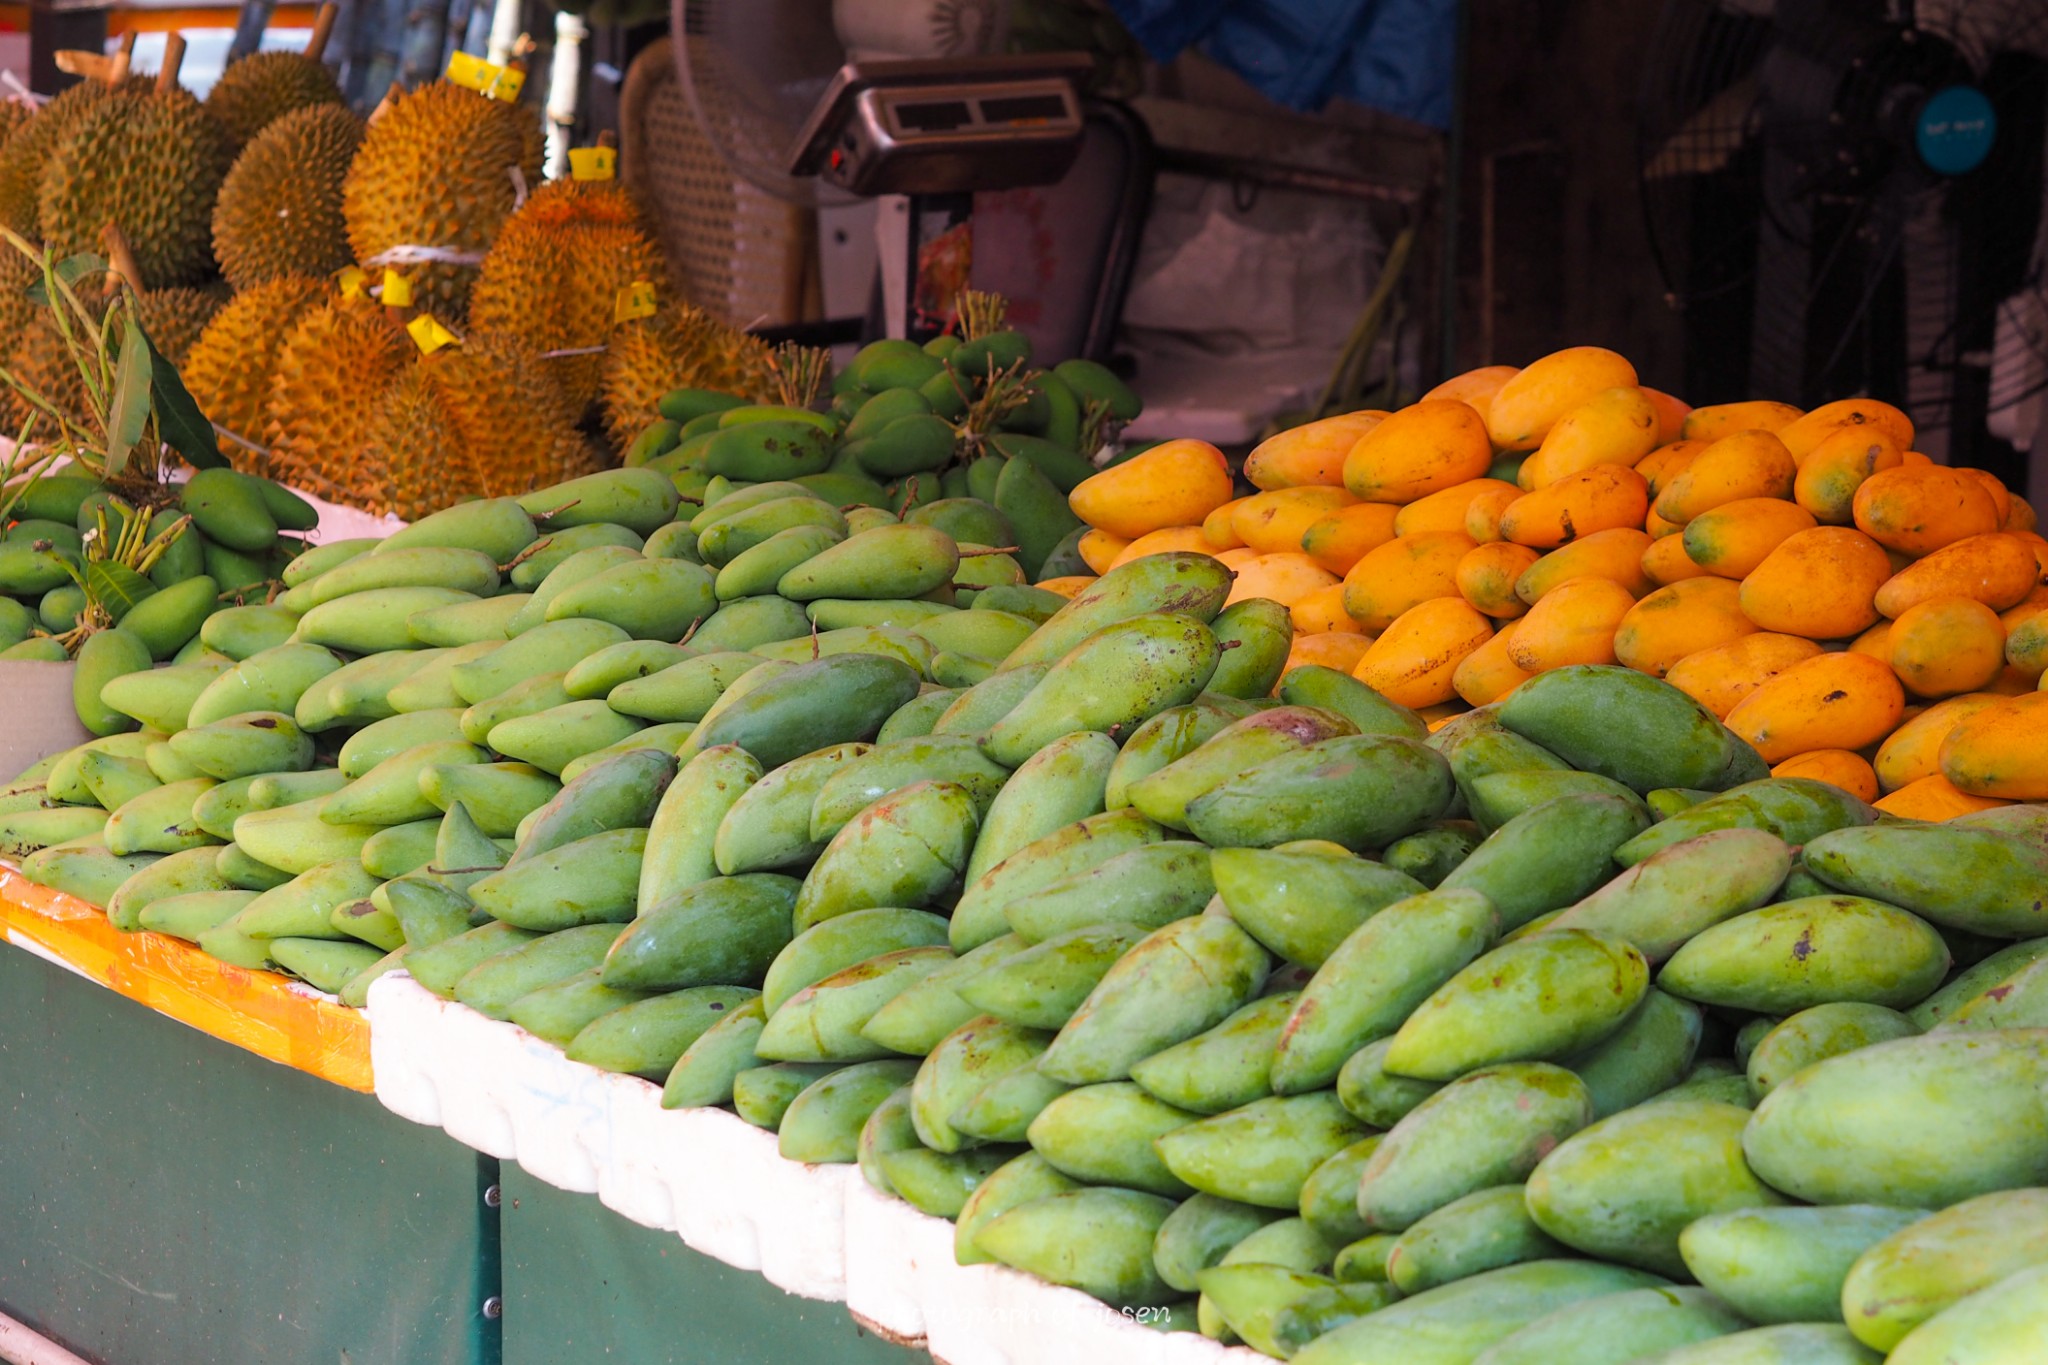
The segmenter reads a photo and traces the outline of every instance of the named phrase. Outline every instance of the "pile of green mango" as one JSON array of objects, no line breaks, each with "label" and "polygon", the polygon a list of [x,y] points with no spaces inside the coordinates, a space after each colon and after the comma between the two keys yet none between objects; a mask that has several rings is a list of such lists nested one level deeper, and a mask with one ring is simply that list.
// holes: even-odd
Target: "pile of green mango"
[{"label": "pile of green mango", "polygon": [[[1671,685],[1622,667],[1563,667],[1437,729],[1340,671],[1285,667],[1293,632],[1284,607],[1231,597],[1230,570],[1205,554],[1142,557],[1065,598],[1027,585],[1010,554],[967,554],[938,526],[760,486],[683,504],[670,473],[643,465],[434,515],[386,541],[323,546],[292,562],[276,602],[209,617],[206,656],[106,680],[100,701],[137,725],[36,766],[0,795],[0,843],[33,878],[103,904],[116,925],[174,934],[229,962],[287,970],[354,1003],[387,971],[561,1046],[571,1059],[660,1084],[665,1106],[729,1106],[801,1163],[855,1163],[874,1188],[955,1224],[959,1260],[1002,1263],[1184,1328],[1313,1365],[1452,1365],[1659,1360],[1675,1365],[2036,1360],[2048,1313],[2048,808],[2017,805],[1935,826],[1894,820],[1825,783],[1772,777],[1756,752]],[[749,514],[794,503],[812,520],[757,527]]]},{"label": "pile of green mango", "polygon": [[[1066,494],[1094,472],[1102,436],[1139,415],[1143,407],[1136,395],[1105,366],[1077,358],[1046,369],[1030,369],[1031,344],[1020,331],[997,330],[970,340],[947,334],[923,345],[887,339],[868,344],[834,377],[829,411],[747,404],[730,395],[692,388],[673,391],[659,401],[660,416],[629,446],[624,463],[670,474],[684,497],[710,504],[733,482],[791,484],[835,506],[882,506],[911,522],[939,527],[967,546],[1006,547],[1033,581],[1090,572],[1075,548],[1085,527],[1067,505]],[[789,519],[775,529],[804,528],[807,538],[844,527]]]},{"label": "pile of green mango", "polygon": [[199,636],[203,621],[221,606],[247,598],[257,599],[306,545],[303,535],[318,527],[317,509],[275,481],[220,468],[198,472],[182,486],[163,488],[161,505],[78,472],[42,476],[16,492],[0,535],[0,659],[65,662],[72,654],[60,639],[77,625],[98,571],[90,572],[86,538],[105,520],[110,537],[118,537],[131,517],[143,520],[149,537],[170,536],[168,546],[145,576],[123,572],[118,589],[97,595],[100,604],[126,632],[101,643],[91,634],[77,647],[83,661],[77,698],[80,720],[100,735],[121,724],[98,708],[90,680],[162,661],[184,662],[206,649]]}]

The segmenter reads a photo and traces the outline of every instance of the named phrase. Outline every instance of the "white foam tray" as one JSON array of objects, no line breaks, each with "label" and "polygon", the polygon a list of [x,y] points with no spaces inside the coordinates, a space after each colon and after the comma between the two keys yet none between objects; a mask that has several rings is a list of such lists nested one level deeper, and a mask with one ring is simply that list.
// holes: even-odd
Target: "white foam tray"
[{"label": "white foam tray", "polygon": [[1002,1267],[955,1264],[952,1226],[871,1189],[852,1165],[810,1166],[781,1158],[774,1137],[719,1109],[662,1110],[659,1086],[571,1062],[556,1048],[518,1028],[433,996],[399,971],[372,984],[367,1004],[376,1095],[392,1112],[450,1135],[562,1189],[595,1194],[608,1207],[643,1226],[676,1232],[692,1248],[730,1265],[757,1272],[789,1294],[836,1302],[893,1339],[926,1349],[948,1365],[1071,1365],[1075,1359],[1116,1359],[1120,1365],[1247,1365],[1265,1358],[1188,1333],[1161,1334],[1080,1294]]}]

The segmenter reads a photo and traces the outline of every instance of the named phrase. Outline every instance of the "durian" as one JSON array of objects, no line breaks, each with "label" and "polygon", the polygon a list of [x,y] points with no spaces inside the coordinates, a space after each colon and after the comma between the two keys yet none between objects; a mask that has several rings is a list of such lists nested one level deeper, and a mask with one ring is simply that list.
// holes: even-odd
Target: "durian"
[{"label": "durian", "polygon": [[0,99],[0,148],[36,114],[34,106],[14,98]]},{"label": "durian", "polygon": [[325,104],[291,111],[265,128],[238,156],[222,185],[212,216],[213,249],[226,278],[240,291],[285,276],[323,276],[346,267],[353,260],[341,211],[342,183],[363,136],[363,121],[344,106]]},{"label": "durian", "polygon": [[421,358],[411,371],[385,392],[372,428],[366,465],[379,471],[383,483],[374,502],[350,501],[411,519],[462,497],[515,495],[596,469],[599,463],[575,425],[575,412],[537,351],[514,337],[477,335]]},{"label": "durian", "polygon": [[[665,269],[661,252],[644,230],[638,210],[619,182],[556,180],[542,187],[506,222],[481,269],[471,300],[470,323],[475,330],[514,336],[543,352],[601,348],[616,328],[615,305],[619,290],[638,281],[665,288]],[[586,412],[598,395],[603,367],[603,353],[551,357],[548,362],[576,412]]]},{"label": "durian", "polygon": [[41,233],[60,257],[94,249],[106,223],[118,224],[132,243],[146,289],[195,283],[212,273],[210,214],[230,158],[223,133],[194,97],[176,84],[184,44],[173,34],[154,91],[133,98],[100,99],[80,116],[49,158],[39,186],[38,217]]},{"label": "durian", "polygon": [[267,405],[266,444],[278,476],[325,499],[354,502],[363,479],[367,436],[378,398],[406,368],[417,348],[382,308],[366,300],[336,300],[307,313],[279,347]]},{"label": "durian", "polygon": [[[268,397],[279,351],[302,317],[331,296],[331,285],[325,281],[300,277],[287,277],[262,283],[235,296],[209,320],[181,367],[182,379],[209,420],[250,444],[260,444],[265,438]],[[256,473],[268,472],[268,459],[231,440],[222,442],[222,451],[237,468]]]},{"label": "durian", "polygon": [[217,282],[206,286],[180,286],[144,291],[139,295],[138,312],[144,331],[160,353],[174,366],[183,367],[200,336],[230,298],[226,288]]},{"label": "durian", "polygon": [[[454,251],[480,260],[527,189],[541,183],[537,118],[531,110],[500,102],[443,80],[397,95],[374,116],[344,183],[343,208],[349,240],[358,261],[374,265],[381,253],[408,246]],[[454,325],[462,322],[476,269],[474,262],[393,261],[392,265],[411,281],[415,305]]]},{"label": "durian", "polygon": [[204,106],[226,131],[231,149],[240,150],[274,121],[294,111],[310,107],[344,105],[345,99],[332,70],[322,60],[334,23],[336,6],[331,3],[321,5],[310,41],[303,52],[259,51],[229,63],[210,91]]},{"label": "durian", "polygon": [[41,180],[53,153],[85,114],[106,100],[144,96],[154,84],[148,77],[127,77],[125,58],[117,55],[114,80],[86,79],[64,90],[32,118],[15,129],[0,148],[0,223],[32,241],[42,240],[38,206]]},{"label": "durian", "polygon": [[602,415],[607,436],[616,451],[623,451],[654,417],[658,398],[677,387],[705,388],[737,394],[753,401],[776,401],[767,344],[689,304],[677,304],[643,320],[629,322],[613,332],[606,352],[601,385]]}]

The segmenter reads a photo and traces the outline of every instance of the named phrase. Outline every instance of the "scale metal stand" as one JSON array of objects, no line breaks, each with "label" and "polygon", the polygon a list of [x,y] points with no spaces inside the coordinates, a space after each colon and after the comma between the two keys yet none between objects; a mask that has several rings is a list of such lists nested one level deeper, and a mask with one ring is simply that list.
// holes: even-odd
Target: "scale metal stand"
[{"label": "scale metal stand", "polygon": [[848,63],[839,70],[796,139],[785,164],[792,176],[816,176],[855,195],[884,199],[877,227],[881,253],[882,312],[888,336],[922,340],[946,330],[954,297],[967,285],[973,194],[1055,183],[1069,172],[1080,150],[1086,119],[1079,83],[1094,67],[1085,53],[1048,54]]}]

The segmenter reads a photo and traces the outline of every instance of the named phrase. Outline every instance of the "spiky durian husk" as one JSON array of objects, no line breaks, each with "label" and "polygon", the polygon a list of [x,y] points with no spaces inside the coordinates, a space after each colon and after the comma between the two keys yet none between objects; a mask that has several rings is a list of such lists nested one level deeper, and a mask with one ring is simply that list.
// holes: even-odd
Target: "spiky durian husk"
[{"label": "spiky durian husk", "polygon": [[[303,316],[317,308],[331,293],[326,281],[307,278],[286,278],[263,283],[239,294],[225,304],[206,325],[181,366],[182,378],[206,417],[248,442],[259,445],[266,437],[268,396],[280,348]],[[269,473],[268,459],[229,440],[221,447],[235,467],[251,473]]]},{"label": "spiky durian husk", "polygon": [[182,367],[205,328],[232,295],[224,285],[216,283],[199,287],[181,286],[143,292],[139,298],[139,316],[145,332],[158,351],[174,366]]},{"label": "spiky durian husk", "polygon": [[285,276],[323,276],[344,268],[353,261],[341,208],[342,183],[363,136],[364,122],[344,105],[323,104],[289,112],[264,128],[237,157],[220,190],[212,218],[213,245],[223,273],[239,291]]},{"label": "spiky durian husk", "polygon": [[410,518],[466,496],[491,497],[518,494],[594,470],[600,463],[575,427],[573,411],[538,352],[514,337],[476,335],[424,357],[384,394],[372,425],[367,466],[379,470],[383,486],[370,507]]},{"label": "spiky durian husk", "polygon": [[101,231],[111,222],[126,234],[146,290],[194,283],[212,274],[211,211],[230,159],[225,137],[217,123],[188,92],[176,88],[133,99],[102,100],[82,114],[45,165],[39,190],[38,219],[44,237],[59,256],[100,249]]},{"label": "spiky durian husk", "polygon": [[314,106],[345,104],[344,97],[330,67],[298,52],[270,51],[253,53],[229,64],[209,92],[205,106],[226,132],[231,148],[242,148],[276,120],[296,110]]},{"label": "spiky durian husk", "polygon": [[[12,249],[0,250],[0,364],[13,371],[15,347],[46,310],[28,295],[27,289],[40,278],[40,271],[35,262]],[[15,437],[29,408],[11,385],[0,381],[0,421],[4,421],[4,436]]]},{"label": "spiky durian husk", "polygon": [[0,222],[34,242],[42,238],[38,206],[41,180],[54,150],[87,111],[110,97],[142,97],[153,89],[152,78],[130,77],[115,87],[96,80],[83,81],[64,90],[31,119],[14,131],[0,150]]},{"label": "spiky durian husk", "polygon": [[[519,182],[529,187],[540,184],[538,121],[530,110],[496,101],[441,80],[401,96],[372,121],[343,185],[343,211],[350,243],[358,261],[366,261],[394,247],[405,245],[485,252],[516,205]],[[414,303],[452,324],[462,323],[476,266],[433,262],[396,267],[413,283]]]},{"label": "spiky durian husk", "polygon": [[456,502],[468,491],[468,454],[447,416],[438,389],[420,363],[404,371],[377,401],[368,434],[368,454],[361,467],[364,485],[351,501],[370,511],[413,520]]},{"label": "spiky durian husk", "polygon": [[0,100],[0,148],[36,114],[33,105],[12,98]]},{"label": "spiky durian husk", "polygon": [[266,409],[269,456],[279,476],[320,497],[355,504],[363,484],[374,481],[374,471],[365,468],[369,429],[378,398],[403,371],[416,350],[411,340],[380,308],[366,301],[335,301],[311,311],[288,334],[278,351]]},{"label": "spiky durian husk", "polygon": [[740,395],[754,401],[772,401],[774,394],[769,348],[761,341],[691,305],[678,304],[652,317],[618,327],[608,343],[601,383],[602,414],[607,435],[615,451],[623,451],[656,416],[656,402],[665,392],[678,387],[706,388]]},{"label": "spiky durian husk", "polygon": [[[643,230],[637,211],[622,189],[610,188],[612,182],[555,181],[542,188],[506,223],[482,267],[471,300],[470,323],[475,330],[517,337],[543,352],[604,346],[617,327],[614,309],[617,291],[639,280],[665,288],[665,268],[660,250]],[[604,362],[603,354],[557,356],[548,360],[565,394],[580,416],[598,397]]]}]

